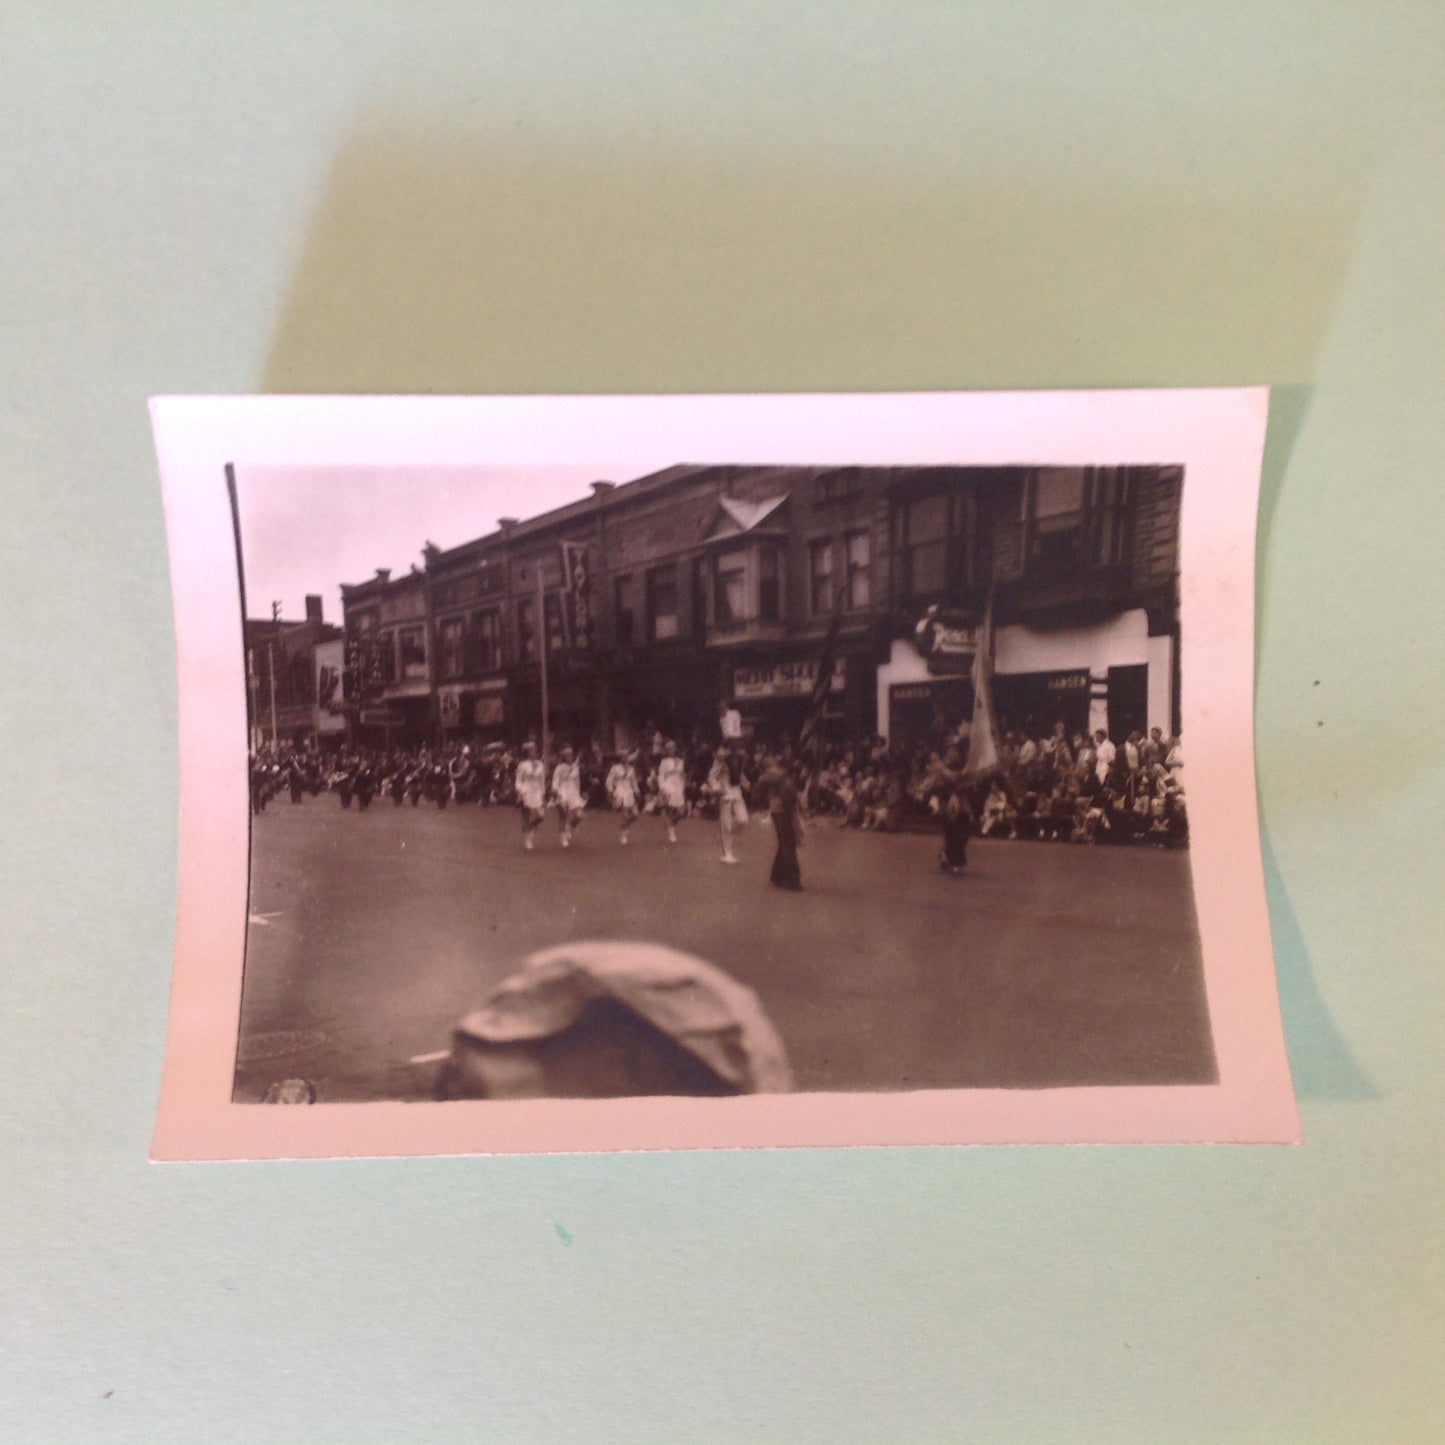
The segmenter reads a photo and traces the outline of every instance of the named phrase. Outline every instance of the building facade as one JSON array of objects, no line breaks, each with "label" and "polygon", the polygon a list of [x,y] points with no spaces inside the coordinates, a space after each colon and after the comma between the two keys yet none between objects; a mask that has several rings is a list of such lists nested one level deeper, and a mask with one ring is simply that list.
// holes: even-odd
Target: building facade
[{"label": "building facade", "polygon": [[[269,619],[245,619],[244,626],[248,696],[248,722],[251,748],[282,743],[297,747],[311,747],[341,737],[346,724],[336,703],[343,629],[324,622],[321,596],[307,596],[305,620]],[[330,664],[331,676],[324,670]]]},{"label": "building facade", "polygon": [[561,740],[623,747],[653,728],[677,738],[714,735],[720,703],[736,706],[751,736],[795,736],[806,717],[828,636],[835,638],[824,729],[835,738],[876,735],[907,744],[956,732],[971,714],[973,657],[991,621],[997,706],[1003,727],[1043,733],[1062,720],[1072,732],[1102,726],[1116,736],[1151,726],[1178,732],[1178,541],[1182,472],[1178,467],[846,468],[679,466],[618,486],[596,482],[589,497],[532,519],[504,519],[496,532],[450,549],[425,548],[423,568],[344,587],[347,713],[365,741],[487,741],[541,734],[545,659],[548,729]]}]

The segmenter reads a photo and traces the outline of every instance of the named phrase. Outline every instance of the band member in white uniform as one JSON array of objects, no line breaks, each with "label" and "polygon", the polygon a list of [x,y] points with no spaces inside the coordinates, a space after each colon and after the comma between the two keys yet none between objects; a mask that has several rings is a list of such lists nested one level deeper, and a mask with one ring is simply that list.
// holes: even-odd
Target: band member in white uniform
[{"label": "band member in white uniform", "polygon": [[535,834],[543,819],[546,799],[546,773],[544,763],[538,758],[536,744],[529,741],[523,745],[523,759],[516,765],[515,788],[518,804],[522,811],[525,848],[531,850],[534,846]]},{"label": "band member in white uniform", "polygon": [[719,816],[722,839],[722,862],[733,865],[739,861],[733,850],[733,838],[735,831],[746,826],[749,817],[744,797],[744,758],[740,752],[725,746],[720,748],[709,775],[709,784],[719,797]]},{"label": "band member in white uniform", "polygon": [[675,742],[669,740],[664,744],[663,755],[657,764],[657,779],[659,805],[666,818],[668,842],[677,844],[676,822],[683,816],[686,807],[685,792],[685,768],[683,760],[678,756]]},{"label": "band member in white uniform", "polygon": [[624,845],[628,843],[629,828],[639,815],[638,796],[638,785],[633,754],[617,757],[610,768],[605,781],[606,790],[613,809],[623,814],[618,841]]},{"label": "band member in white uniform", "polygon": [[557,808],[561,845],[565,848],[570,847],[574,830],[578,824],[585,804],[582,796],[580,767],[570,746],[561,750],[559,761],[553,771],[551,787],[553,799]]}]

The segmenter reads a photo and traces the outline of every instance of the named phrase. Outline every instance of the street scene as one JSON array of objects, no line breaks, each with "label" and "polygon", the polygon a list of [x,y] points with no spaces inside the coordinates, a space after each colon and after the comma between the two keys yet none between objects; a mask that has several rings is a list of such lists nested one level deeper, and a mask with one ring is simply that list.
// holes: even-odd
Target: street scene
[{"label": "street scene", "polygon": [[[845,468],[678,466],[627,482],[556,482],[557,506],[446,548],[428,540],[410,566],[339,583],[341,623],[325,621],[325,594],[306,591],[304,617],[246,617],[250,736],[251,888],[234,1098],[270,1102],[1193,1084],[1216,1079],[1190,873],[1178,604],[1179,467]],[[335,561],[286,517],[326,511],[344,479],[249,476],[232,480],[245,579],[287,589]],[[456,506],[490,494],[450,480],[443,506],[400,473],[397,497],[358,546],[384,547],[404,515],[422,533],[467,526]]]},{"label": "street scene", "polygon": [[322,1100],[429,1099],[454,1028],[529,952],[567,940],[643,938],[665,942],[715,963],[755,991],[784,1041],[799,1090],[850,1090],[1209,1082],[1213,1071],[1186,852],[975,840],[964,879],[943,874],[933,833],[874,834],[815,819],[800,850],[806,888],[796,896],[768,887],[775,842],[768,822],[752,820],[736,842],[737,867],[722,865],[716,821],[687,818],[670,847],[661,818],[640,818],[626,847],[618,846],[615,816],[585,812],[572,849],[563,850],[550,819],[534,851],[524,850],[516,809],[374,805],[362,815],[323,795],[292,806],[283,796],[257,818],[236,1098],[253,1102],[288,1075],[310,1079]]}]

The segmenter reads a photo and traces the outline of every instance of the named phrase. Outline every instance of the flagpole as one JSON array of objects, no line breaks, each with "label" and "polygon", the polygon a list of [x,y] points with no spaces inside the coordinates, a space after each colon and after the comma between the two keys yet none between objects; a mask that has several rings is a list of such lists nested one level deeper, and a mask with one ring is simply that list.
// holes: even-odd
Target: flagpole
[{"label": "flagpole", "polygon": [[542,564],[540,558],[537,563],[537,605],[538,613],[535,631],[539,656],[541,696],[541,757],[545,765],[549,750],[549,684],[544,591]]}]

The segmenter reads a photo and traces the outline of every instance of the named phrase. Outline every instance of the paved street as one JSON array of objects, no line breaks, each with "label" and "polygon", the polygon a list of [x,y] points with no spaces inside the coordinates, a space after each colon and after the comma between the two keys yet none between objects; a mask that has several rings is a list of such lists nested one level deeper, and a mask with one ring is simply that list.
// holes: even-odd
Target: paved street
[{"label": "paved street", "polygon": [[800,1090],[1208,1082],[1213,1068],[1186,854],[974,840],[964,879],[940,874],[934,836],[845,833],[829,819],[813,824],[802,855],[806,892],[789,895],[768,886],[772,829],[757,821],[741,836],[741,866],[722,865],[715,824],[687,820],[670,848],[659,820],[639,819],[628,847],[618,846],[614,817],[589,811],[571,851],[561,850],[550,814],[534,853],[522,849],[518,815],[512,809],[402,807],[383,800],[362,814],[325,795],[293,806],[282,796],[253,821],[253,870],[236,1098],[257,1100],[273,1080],[309,1077],[323,1100],[429,1097],[436,1067],[411,1060],[448,1048],[453,1026],[532,950],[574,938],[650,939],[672,944],[717,963],[755,990],[786,1043]]}]

